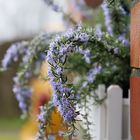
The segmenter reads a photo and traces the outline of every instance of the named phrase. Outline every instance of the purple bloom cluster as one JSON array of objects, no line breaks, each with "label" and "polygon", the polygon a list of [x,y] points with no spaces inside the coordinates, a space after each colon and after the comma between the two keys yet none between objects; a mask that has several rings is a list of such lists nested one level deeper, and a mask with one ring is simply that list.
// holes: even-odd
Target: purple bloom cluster
[{"label": "purple bloom cluster", "polygon": [[40,107],[40,112],[38,116],[37,115],[37,120],[39,124],[39,128],[38,132],[36,136],[36,140],[45,140],[46,138],[47,135],[49,138],[49,136],[50,135],[46,134],[46,129],[47,125],[52,125],[51,122],[50,117],[51,117],[53,112],[55,109],[54,105],[53,105],[52,101],[49,101],[48,103]]},{"label": "purple bloom cluster", "polygon": [[98,40],[100,40],[102,36],[101,26],[100,25],[96,25],[95,28],[95,33],[98,38]]},{"label": "purple bloom cluster", "polygon": [[77,115],[77,113],[75,111],[75,105],[71,107],[72,103],[71,105],[69,98],[61,97],[58,104],[61,104],[61,106],[58,106],[58,109],[63,117],[65,122],[71,122]]},{"label": "purple bloom cluster", "polygon": [[90,69],[88,73],[87,78],[88,83],[93,83],[97,74],[99,74],[101,72],[102,68],[100,65],[96,65],[98,66],[95,66],[91,69]]},{"label": "purple bloom cluster", "polygon": [[19,61],[18,60],[18,58],[20,54],[23,54],[26,49],[26,43],[16,43],[12,45],[10,46],[12,47],[9,47],[2,61],[2,65],[1,63],[2,67],[2,69],[7,70],[8,66],[13,62]]},{"label": "purple bloom cluster", "polygon": [[44,139],[44,135],[43,132],[44,134],[44,129],[46,128],[44,128],[46,124],[47,119],[46,121],[47,115],[47,110],[46,106],[41,106],[40,108],[40,112],[38,116],[37,115],[37,120],[39,123],[39,130],[37,134],[36,135],[36,140],[43,140]]},{"label": "purple bloom cluster", "polygon": [[119,54],[119,48],[114,48],[114,54]]},{"label": "purple bloom cluster", "polygon": [[105,19],[105,23],[107,30],[110,35],[113,35],[113,32],[111,22],[111,17],[110,13],[107,2],[103,2],[102,6],[101,6],[104,12]]},{"label": "purple bloom cluster", "polygon": [[18,48],[17,44],[13,44],[7,51],[5,57],[4,55],[4,59],[2,61],[2,67],[5,69],[7,69],[8,65],[12,62],[10,61],[14,61],[14,62],[18,60],[17,51],[17,46]]},{"label": "purple bloom cluster", "polygon": [[90,63],[91,54],[89,49],[84,49],[86,50],[82,50],[81,54],[83,54],[83,57],[86,63]]},{"label": "purple bloom cluster", "polygon": [[[110,35],[113,35],[113,31],[111,23],[111,17],[109,9],[107,2],[105,2],[102,4],[102,8],[104,12],[105,19],[105,23],[107,30]],[[129,47],[130,46],[130,42],[129,41],[126,37],[125,32],[126,32],[126,28],[125,27],[122,31],[122,33],[118,38],[118,40],[122,42],[125,46]],[[126,16],[127,15],[126,11],[121,7],[123,6],[119,6],[118,9],[120,13],[120,16]]]},{"label": "purple bloom cluster", "polygon": [[[90,63],[90,56],[91,58],[90,50],[88,49],[84,49],[76,45],[74,45],[72,41],[69,41],[69,39],[72,39],[73,41],[77,41],[77,40],[82,43],[87,43],[89,39],[89,35],[87,33],[81,32],[80,33],[81,28],[79,27],[77,32],[72,29],[65,33],[60,37],[61,36],[56,37],[54,41],[50,44],[50,48],[47,54],[47,59],[50,65],[49,69],[48,70],[48,76],[53,89],[53,96],[52,100],[54,105],[58,107],[58,109],[63,117],[65,122],[69,122],[68,123],[74,120],[77,115],[78,115],[76,111],[76,102],[74,99],[76,95],[74,91],[73,93],[70,88],[69,89],[66,83],[67,82],[63,82],[63,77],[65,77],[64,72],[64,66],[66,59],[70,53],[80,53],[83,57],[87,63]],[[65,44],[64,41],[64,40],[66,40]],[[62,38],[62,43],[61,41]]]},{"label": "purple bloom cluster", "polygon": [[28,109],[28,105],[27,102],[28,100],[31,96],[32,91],[31,88],[30,88],[27,86],[22,85],[22,84],[18,78],[19,77],[14,77],[13,80],[14,80],[14,84],[13,91],[15,95],[17,100],[18,100],[19,104],[19,108],[22,110],[23,114],[26,114]]},{"label": "purple bloom cluster", "polygon": [[46,106],[41,106],[40,108],[40,112],[37,118],[37,121],[42,123],[43,124],[47,123],[46,122],[46,117],[47,113]]},{"label": "purple bloom cluster", "polygon": [[[58,108],[58,109],[63,117],[65,122],[69,122],[73,120],[77,115],[77,113],[75,111],[75,105],[69,101],[73,99],[71,95],[69,97],[69,94],[71,94],[70,91],[70,89],[66,87],[65,88],[61,82],[57,82],[51,81],[51,84],[53,88],[53,98],[52,100],[54,105],[59,107]],[[51,77],[50,78],[51,80]]]},{"label": "purple bloom cluster", "polygon": [[74,37],[74,30],[75,29],[71,28],[63,34],[65,37],[70,38]]},{"label": "purple bloom cluster", "polygon": [[87,42],[89,39],[89,35],[88,37],[87,33],[82,33],[78,34],[76,37],[75,35],[75,39],[83,42]]},{"label": "purple bloom cluster", "polygon": [[20,55],[24,56],[26,53],[27,51],[28,53],[28,43],[26,42],[22,42],[20,43],[16,43],[10,46],[7,51],[6,54],[5,54],[1,64],[1,66],[3,70],[7,70],[7,69],[13,62],[17,62],[19,58]]},{"label": "purple bloom cluster", "polygon": [[[126,37],[126,33],[128,29],[129,31],[128,26],[126,29],[125,27],[122,31],[122,33],[118,38],[119,41],[123,43],[121,44],[123,44],[127,47],[131,46],[130,45],[130,42],[129,41]],[[125,17],[126,15],[127,17],[127,14],[125,10],[124,10],[122,6],[119,6],[120,14]]]},{"label": "purple bloom cluster", "polygon": [[124,10],[122,6],[119,6],[119,8],[121,12],[122,15],[126,16],[127,14],[125,10]]},{"label": "purple bloom cluster", "polygon": [[52,8],[55,12],[61,12],[62,10],[62,8],[53,1],[55,0],[44,0],[46,4]]},{"label": "purple bloom cluster", "polygon": [[122,36],[121,34],[118,38],[119,41],[123,43],[121,44],[123,44],[127,47],[131,46],[130,45],[130,43],[128,39],[127,40],[124,33]]}]

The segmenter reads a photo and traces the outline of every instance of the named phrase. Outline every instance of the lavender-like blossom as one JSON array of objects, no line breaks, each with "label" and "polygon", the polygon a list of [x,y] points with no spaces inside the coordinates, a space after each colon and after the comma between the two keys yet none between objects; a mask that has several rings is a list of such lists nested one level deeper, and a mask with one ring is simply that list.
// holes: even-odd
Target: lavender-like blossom
[{"label": "lavender-like blossom", "polygon": [[75,109],[73,108],[69,108],[67,112],[65,113],[64,117],[64,121],[67,122],[71,122],[73,118],[75,118],[77,115],[77,113],[75,113]]},{"label": "lavender-like blossom", "polygon": [[62,91],[60,90],[64,87],[62,87],[62,83],[60,82],[54,82],[53,85],[53,89],[56,91]]},{"label": "lavender-like blossom", "polygon": [[41,106],[40,108],[40,112],[38,116],[37,115],[37,120],[39,123],[39,130],[37,134],[36,135],[36,140],[42,140],[46,137],[44,137],[44,132],[46,131],[44,131],[46,124],[47,119],[46,121],[46,119],[48,114],[46,113],[48,113],[47,110],[46,106]]},{"label": "lavender-like blossom", "polygon": [[47,111],[46,113],[46,108],[43,106],[40,107],[40,112],[37,118],[37,121],[42,123],[45,124],[46,122],[46,117],[47,113],[46,115]]},{"label": "lavender-like blossom", "polygon": [[36,136],[36,140],[45,140],[46,138],[46,130],[47,124],[46,126],[47,122],[49,125],[50,119],[50,117],[55,108],[51,101],[48,102],[48,103],[43,106],[40,107],[40,112],[37,118],[37,120],[39,124],[39,128],[38,132]]},{"label": "lavender-like blossom", "polygon": [[13,91],[19,104],[19,108],[23,111],[21,112],[26,115],[28,108],[28,104],[27,103],[29,99],[30,98],[32,93],[32,89],[30,87],[26,86],[24,86],[22,82],[17,78],[19,77],[15,77],[13,78],[14,82]]},{"label": "lavender-like blossom", "polygon": [[110,13],[107,2],[104,1],[101,7],[102,7],[103,11],[104,11],[105,23],[107,30],[110,35],[113,35],[113,32],[111,22],[111,17]]},{"label": "lavender-like blossom", "polygon": [[88,73],[87,79],[88,83],[93,83],[93,82],[95,79],[96,75],[100,73],[102,69],[100,65],[98,66],[94,66],[94,68],[90,69],[90,71]]},{"label": "lavender-like blossom", "polygon": [[130,43],[128,39],[127,40],[124,33],[122,36],[121,34],[118,38],[119,41],[123,43],[121,44],[123,44],[127,47],[131,46],[130,45]]},{"label": "lavender-like blossom", "polygon": [[52,101],[55,106],[58,106],[59,104],[59,102],[58,97],[56,93],[53,93],[53,96]]},{"label": "lavender-like blossom", "polygon": [[61,47],[62,48],[59,52],[60,57],[61,56],[64,56],[65,54],[66,52],[67,54],[68,48],[64,47],[65,48]]},{"label": "lavender-like blossom", "polygon": [[55,12],[59,12],[62,11],[60,7],[61,6],[56,5],[58,4],[53,4],[52,8]]},{"label": "lavender-like blossom", "polygon": [[31,52],[32,54],[31,50],[26,51],[26,54],[23,56],[22,61],[24,64],[30,63],[29,62],[31,56]]},{"label": "lavender-like blossom", "polygon": [[124,10],[122,6],[119,6],[119,8],[121,12],[122,15],[126,16],[127,14],[125,10]]},{"label": "lavender-like blossom", "polygon": [[62,8],[53,1],[55,0],[44,0],[46,4],[52,8],[52,10],[54,10],[56,12],[61,12],[62,10]]},{"label": "lavender-like blossom", "polygon": [[2,61],[2,67],[5,71],[9,65],[13,62],[16,62],[18,59],[18,52],[19,44],[13,44],[7,51],[5,55],[3,60]]},{"label": "lavender-like blossom", "polygon": [[68,38],[72,38],[74,35],[74,30],[72,28],[70,29],[64,33],[64,36]]},{"label": "lavender-like blossom", "polygon": [[79,40],[83,42],[87,42],[89,39],[89,35],[88,37],[87,33],[80,33],[79,38]]},{"label": "lavender-like blossom", "polygon": [[62,105],[58,107],[58,109],[63,117],[65,122],[68,122],[73,121],[71,120],[77,116],[77,113],[75,111],[75,106],[71,107],[73,106],[70,106],[70,100],[69,102],[68,98],[61,97],[63,98],[60,99],[60,104]]},{"label": "lavender-like blossom", "polygon": [[88,42],[90,36],[86,33],[85,32],[81,32],[82,28],[80,27],[77,28],[77,33],[73,30],[64,34],[63,33],[61,38],[61,36],[56,37],[54,41],[50,44],[50,48],[47,55],[47,59],[50,64],[48,71],[48,75],[50,82],[50,83],[52,86],[53,92],[53,96],[52,100],[54,105],[57,106],[60,113],[63,117],[65,122],[69,123],[70,122],[75,119],[76,116],[78,115],[76,111],[76,105],[75,107],[76,102],[74,99],[76,95],[74,92],[71,92],[70,88],[67,87],[67,84],[62,82],[63,80],[62,81],[64,71],[64,67],[62,66],[65,64],[66,56],[67,58],[70,53],[80,53],[86,62],[86,63],[90,63],[91,55],[90,50],[86,48],[87,49],[85,49],[80,46],[75,45],[70,41],[69,41],[66,43],[65,44],[63,40],[61,44],[61,39],[63,38],[67,40],[73,39],[74,40],[78,40],[79,42],[83,42],[83,44]]},{"label": "lavender-like blossom", "polygon": [[10,46],[7,51],[2,61],[2,68],[3,70],[7,70],[7,69],[11,63],[16,62],[18,61],[19,55],[24,55],[27,50],[27,42],[23,42],[19,43],[16,43]]},{"label": "lavender-like blossom", "polygon": [[44,53],[40,53],[39,59],[42,61],[46,60],[46,54]]},{"label": "lavender-like blossom", "polygon": [[89,64],[90,62],[91,57],[91,53],[89,49],[81,49],[81,48],[77,46],[75,50],[75,51],[79,53],[84,57],[82,58],[86,61],[85,62]]},{"label": "lavender-like blossom", "polygon": [[97,36],[99,41],[100,40],[101,40],[102,35],[101,26],[100,25],[96,25],[95,28],[95,33]]},{"label": "lavender-like blossom", "polygon": [[83,56],[84,54],[83,58],[85,59],[85,62],[89,64],[90,62],[91,54],[89,49],[85,49],[84,51],[83,49]]},{"label": "lavender-like blossom", "polygon": [[51,53],[50,50],[47,54],[47,61],[51,64],[55,66],[56,66],[56,63],[53,57],[52,51]]},{"label": "lavender-like blossom", "polygon": [[56,72],[58,76],[59,74],[59,76],[63,73],[63,69],[61,67],[57,67],[59,68],[56,68]]},{"label": "lavender-like blossom", "polygon": [[119,48],[114,48],[114,54],[119,54]]},{"label": "lavender-like blossom", "polygon": [[87,42],[89,39],[89,35],[88,37],[87,33],[80,33],[81,34],[77,34],[75,37],[75,40],[78,40],[83,42]]}]

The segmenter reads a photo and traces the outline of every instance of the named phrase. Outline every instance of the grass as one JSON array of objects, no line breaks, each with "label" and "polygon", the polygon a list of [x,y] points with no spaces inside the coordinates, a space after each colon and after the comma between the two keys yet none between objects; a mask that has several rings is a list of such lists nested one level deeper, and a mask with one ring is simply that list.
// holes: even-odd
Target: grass
[{"label": "grass", "polygon": [[0,140],[20,140],[19,137],[19,132],[21,127],[23,123],[23,120],[15,118],[8,119],[0,118]]},{"label": "grass", "polygon": [[19,137],[17,133],[19,132],[9,132],[1,133],[0,131],[0,140],[19,140]]},{"label": "grass", "polygon": [[17,129],[21,127],[24,121],[19,118],[12,118],[10,119],[0,118],[0,130],[5,129]]}]

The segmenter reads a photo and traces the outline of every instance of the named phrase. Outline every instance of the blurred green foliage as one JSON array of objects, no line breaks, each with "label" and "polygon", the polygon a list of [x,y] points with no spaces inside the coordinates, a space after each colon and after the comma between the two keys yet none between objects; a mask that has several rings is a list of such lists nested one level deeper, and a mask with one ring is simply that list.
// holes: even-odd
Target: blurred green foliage
[{"label": "blurred green foliage", "polygon": [[0,140],[21,140],[19,139],[19,135],[20,129],[21,127],[24,122],[24,121],[18,118],[19,119],[15,118],[9,119],[0,118]]}]

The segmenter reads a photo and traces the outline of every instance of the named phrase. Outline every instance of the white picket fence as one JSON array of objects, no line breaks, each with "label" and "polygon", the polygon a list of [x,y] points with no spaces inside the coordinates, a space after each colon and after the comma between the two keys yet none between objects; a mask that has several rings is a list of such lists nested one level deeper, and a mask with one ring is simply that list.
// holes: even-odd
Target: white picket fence
[{"label": "white picket fence", "polygon": [[104,103],[100,105],[96,106],[93,106],[93,104],[92,100],[90,98],[89,101],[91,101],[88,105],[92,107],[90,112],[89,113],[89,120],[95,125],[91,125],[90,130],[91,128],[91,134],[93,138],[93,140],[133,140],[131,139],[130,128],[130,98],[126,99],[123,99],[122,96],[122,90],[119,86],[115,85],[111,85],[105,92],[105,87],[104,85],[100,85],[96,91],[96,95],[97,93],[100,99],[101,99],[105,97],[106,94],[107,96],[107,97]]}]

